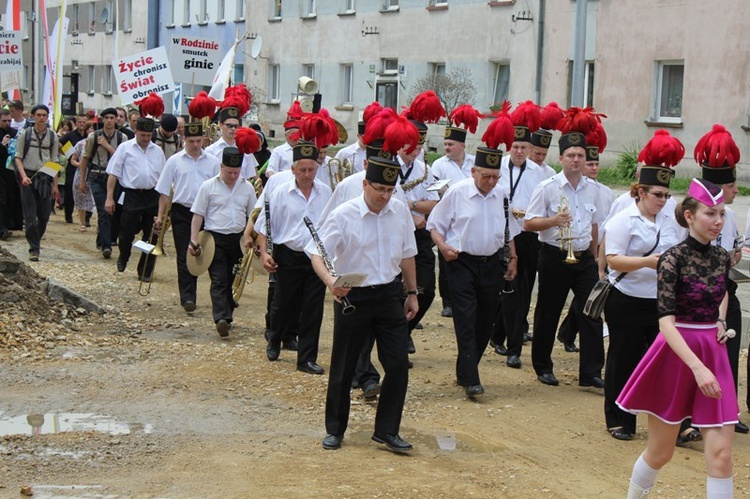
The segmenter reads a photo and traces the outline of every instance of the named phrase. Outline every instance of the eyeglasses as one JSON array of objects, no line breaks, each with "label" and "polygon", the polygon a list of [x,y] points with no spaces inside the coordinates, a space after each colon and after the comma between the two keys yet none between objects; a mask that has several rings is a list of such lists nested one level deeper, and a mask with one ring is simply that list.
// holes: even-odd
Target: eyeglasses
[{"label": "eyeglasses", "polygon": [[662,200],[670,199],[671,198],[671,194],[667,193],[655,192],[647,191],[647,193],[652,195],[653,196],[657,199]]},{"label": "eyeglasses", "polygon": [[370,187],[377,193],[381,195],[386,195],[390,196],[394,194],[395,190],[395,188],[391,187],[375,187],[373,183],[372,182],[368,180],[367,182]]},{"label": "eyeglasses", "polygon": [[224,125],[229,128],[231,129],[235,129],[239,127],[239,124],[229,124],[225,123]]}]

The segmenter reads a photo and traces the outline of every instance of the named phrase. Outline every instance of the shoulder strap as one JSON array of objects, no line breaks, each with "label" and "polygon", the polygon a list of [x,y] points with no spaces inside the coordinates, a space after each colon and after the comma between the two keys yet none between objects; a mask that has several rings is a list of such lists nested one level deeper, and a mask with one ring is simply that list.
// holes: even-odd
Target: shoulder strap
[{"label": "shoulder strap", "polygon": [[[660,237],[660,228],[657,234],[656,241],[653,247],[643,255],[641,256],[648,256],[653,253],[654,249],[655,250],[659,243]],[[615,279],[614,284],[616,284],[630,272],[623,272]]]}]

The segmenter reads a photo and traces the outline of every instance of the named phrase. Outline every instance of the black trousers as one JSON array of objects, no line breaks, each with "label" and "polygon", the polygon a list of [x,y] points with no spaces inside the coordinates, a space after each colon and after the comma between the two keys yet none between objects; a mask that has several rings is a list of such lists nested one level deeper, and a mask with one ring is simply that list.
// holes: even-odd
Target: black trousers
[{"label": "black trousers", "polygon": [[492,328],[492,334],[491,339],[495,345],[503,345],[507,338],[507,344],[508,356],[513,355],[520,356],[522,351],[523,341],[523,323],[521,316],[518,312],[522,298],[518,288],[518,280],[517,278],[510,282],[502,281],[503,289],[500,296],[500,306],[498,307]]},{"label": "black trousers", "polygon": [[729,361],[733,376],[736,390],[738,389],[738,385],[739,357],[741,340],[742,326],[742,314],[739,300],[736,295],[736,290],[737,284],[732,281],[728,282],[728,292],[729,290],[727,315],[726,320],[728,329],[734,329],[737,334],[734,338],[729,339],[726,343]]},{"label": "black trousers", "polygon": [[567,314],[560,325],[558,331],[558,338],[566,344],[575,342],[578,332],[578,325],[574,311],[577,306],[574,297]]},{"label": "black trousers", "polygon": [[4,164],[0,164],[0,234],[8,230],[21,230],[23,227],[23,213],[20,196],[20,190],[15,171],[3,168]]},{"label": "black trousers", "polygon": [[364,387],[370,382],[380,383],[380,374],[372,362],[371,357],[371,353],[375,343],[375,339],[372,334],[368,334],[368,336],[364,343],[357,362],[355,369],[354,377],[351,386]]},{"label": "black trousers", "polygon": [[617,398],[638,364],[658,334],[659,330],[656,299],[646,299],[629,296],[614,288],[610,292],[605,308],[605,316],[609,331],[609,344],[606,360],[604,397],[604,411],[607,429],[622,426],[625,431],[631,434],[636,434],[636,416],[620,409],[615,403]]},{"label": "black trousers", "polygon": [[415,258],[417,285],[420,292],[418,295],[418,303],[419,309],[416,315],[409,322],[409,331],[411,332],[426,314],[435,298],[435,254],[433,250],[433,244],[429,231],[422,229],[416,229],[414,233],[418,252]]},{"label": "black trousers", "polygon": [[74,211],[74,205],[73,182],[75,173],[77,169],[69,160],[65,168],[65,181],[63,191],[63,201],[65,220],[72,220],[72,216]]},{"label": "black trousers", "polygon": [[[122,215],[120,225],[120,231],[118,239],[119,255],[118,259],[127,263],[130,258],[133,242],[137,233],[142,232],[141,240],[150,241],[154,219],[158,213],[158,204],[159,194],[155,189],[145,190],[124,189],[125,197],[122,207]],[[137,268],[137,276],[152,276],[156,257],[141,253]]]},{"label": "black trousers", "polygon": [[554,372],[551,355],[559,319],[568,294],[571,289],[577,299],[575,311],[579,320],[580,332],[579,381],[601,376],[601,371],[604,364],[604,353],[601,321],[595,321],[583,316],[583,307],[590,292],[598,279],[598,267],[591,252],[587,250],[579,256],[579,263],[567,265],[564,261],[567,254],[556,247],[544,244],[540,250],[538,263],[539,279],[537,301],[534,318],[534,333],[532,345],[532,363],[537,375]]},{"label": "black trousers", "polygon": [[[282,338],[284,345],[290,341],[296,340],[298,331],[300,326],[299,307],[298,305],[300,297],[293,299],[296,306],[294,313],[295,320],[288,326],[287,331]],[[266,330],[270,331],[274,330],[271,323],[271,309],[274,298],[275,286],[275,282],[268,280],[267,297],[267,306],[265,316],[265,326]]]},{"label": "black trousers", "polygon": [[499,304],[503,278],[504,266],[499,252],[487,257],[476,256],[460,253],[457,259],[448,263],[449,269],[449,285],[453,314],[453,319],[458,350],[456,365],[457,384],[461,386],[468,386],[480,384],[478,365],[489,341],[493,324]]},{"label": "black trousers", "polygon": [[528,315],[530,308],[532,295],[537,273],[539,253],[541,246],[537,233],[533,232],[523,231],[514,238],[516,253],[518,257],[517,264],[518,281],[517,292],[519,293],[518,302],[518,311],[519,319],[517,323],[522,330],[521,333],[528,333],[529,329]]},{"label": "black trousers", "polygon": [[439,275],[438,280],[439,292],[442,302],[443,308],[451,306],[450,298],[450,294],[448,286],[448,272],[447,263],[441,253],[438,251],[438,267]]},{"label": "black trousers", "polygon": [[350,386],[356,363],[370,334],[376,339],[379,358],[385,372],[375,420],[375,433],[398,435],[408,383],[408,328],[401,301],[402,285],[399,279],[388,284],[374,287],[352,289],[348,295],[351,302],[357,308],[354,313],[346,316],[341,313],[342,305],[335,303],[335,320],[325,415],[326,432],[330,434],[343,436],[347,428],[350,409]]},{"label": "black trousers", "polygon": [[274,245],[274,259],[277,264],[276,279],[273,302],[271,308],[271,318],[272,330],[270,343],[276,347],[280,346],[281,341],[291,324],[295,322],[295,318],[300,318],[301,322],[298,332],[297,364],[317,361],[318,347],[323,314],[323,306],[325,294],[325,286],[313,269],[311,261],[305,253],[292,250],[284,245]]},{"label": "black trousers", "polygon": [[[123,211],[123,207],[117,202],[119,199],[123,190],[122,186],[120,185],[119,181],[116,181],[113,193],[115,204],[115,212],[110,216],[111,244],[117,244],[119,236],[121,220]],[[158,200],[157,202],[157,213],[158,211]]]},{"label": "black trousers", "polygon": [[233,270],[235,265],[243,256],[240,244],[242,232],[228,235],[212,232],[215,244],[215,252],[213,260],[208,270],[211,281],[210,291],[213,319],[215,323],[223,319],[231,324],[233,317],[233,311],[236,305],[232,297]]},{"label": "black trousers", "polygon": [[175,249],[179,292],[180,296],[180,304],[183,305],[188,301],[196,303],[197,299],[197,277],[192,275],[187,268],[186,260],[191,233],[191,226],[193,215],[189,208],[179,204],[173,203],[171,207],[170,217]]}]

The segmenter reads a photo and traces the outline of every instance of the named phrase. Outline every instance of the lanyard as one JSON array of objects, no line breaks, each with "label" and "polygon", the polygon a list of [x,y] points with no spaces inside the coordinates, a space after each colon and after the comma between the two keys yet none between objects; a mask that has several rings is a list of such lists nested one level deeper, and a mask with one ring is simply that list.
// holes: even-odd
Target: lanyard
[{"label": "lanyard", "polygon": [[400,184],[402,184],[408,179],[411,174],[413,170],[414,164],[413,166],[413,162],[410,167],[407,170],[405,174],[399,169]]},{"label": "lanyard", "polygon": [[515,183],[513,181],[513,175],[514,165],[509,161],[509,169],[510,191],[510,200],[512,203],[516,189],[525,170],[526,166],[525,160],[522,166],[521,164],[519,175]]}]

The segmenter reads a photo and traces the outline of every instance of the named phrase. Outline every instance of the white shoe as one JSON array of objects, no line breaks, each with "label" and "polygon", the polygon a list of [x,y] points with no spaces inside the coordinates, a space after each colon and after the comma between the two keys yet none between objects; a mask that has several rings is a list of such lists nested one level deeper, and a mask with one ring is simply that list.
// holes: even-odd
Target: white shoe
[{"label": "white shoe", "polygon": [[651,487],[645,488],[639,486],[631,482],[630,482],[628,491],[627,495],[627,499],[635,499],[646,498],[651,491]]}]

